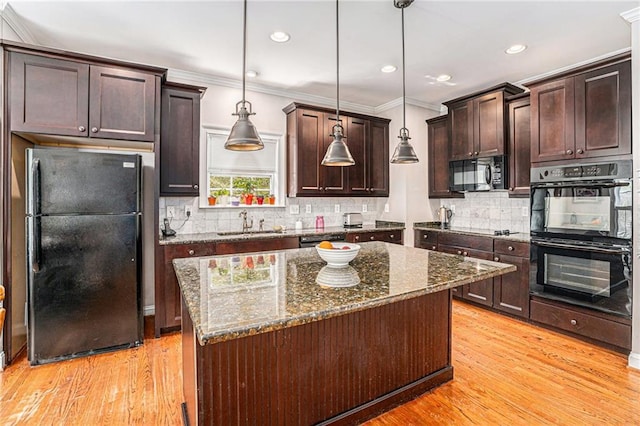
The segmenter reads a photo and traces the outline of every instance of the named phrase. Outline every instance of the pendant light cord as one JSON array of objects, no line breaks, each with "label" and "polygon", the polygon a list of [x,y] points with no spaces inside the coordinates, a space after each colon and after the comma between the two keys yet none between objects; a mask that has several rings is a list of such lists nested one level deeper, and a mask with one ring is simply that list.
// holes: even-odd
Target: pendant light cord
[{"label": "pendant light cord", "polygon": [[403,88],[403,129],[407,130],[406,129],[406,100],[405,77],[405,47],[404,14],[404,8],[405,7],[401,8],[402,34],[402,68],[403,78],[402,82]]},{"label": "pendant light cord", "polygon": [[339,0],[336,0],[336,67],[337,73],[336,82],[336,125],[340,126],[340,117],[339,96],[339,86],[340,88],[339,79]]},{"label": "pendant light cord", "polygon": [[243,50],[242,73],[242,101],[243,107],[246,103],[245,96],[245,89],[246,67],[246,50],[247,28],[247,0],[244,0],[243,24]]}]

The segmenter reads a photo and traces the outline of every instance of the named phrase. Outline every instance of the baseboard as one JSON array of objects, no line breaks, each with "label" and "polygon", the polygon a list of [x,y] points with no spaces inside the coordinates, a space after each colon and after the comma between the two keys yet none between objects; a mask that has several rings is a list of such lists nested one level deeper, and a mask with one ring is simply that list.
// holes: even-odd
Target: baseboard
[{"label": "baseboard", "polygon": [[155,305],[148,305],[150,306],[145,306],[143,309],[143,315],[146,316],[154,316],[155,314]]},{"label": "baseboard", "polygon": [[628,359],[628,366],[636,369],[640,370],[640,353],[636,352],[631,352]]}]

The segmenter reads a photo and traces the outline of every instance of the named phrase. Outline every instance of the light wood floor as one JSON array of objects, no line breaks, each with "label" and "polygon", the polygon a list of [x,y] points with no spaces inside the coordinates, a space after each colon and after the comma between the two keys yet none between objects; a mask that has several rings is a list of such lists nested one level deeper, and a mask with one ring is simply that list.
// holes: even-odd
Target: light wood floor
[{"label": "light wood floor", "polygon": [[[640,425],[640,371],[627,368],[625,356],[464,304],[454,301],[453,350],[454,380],[423,396],[368,422],[367,426],[394,425],[530,425],[549,424],[572,425]],[[180,335],[174,334],[159,339],[147,338],[140,348],[31,368],[23,358],[0,374],[0,425],[180,425],[181,382]]]}]

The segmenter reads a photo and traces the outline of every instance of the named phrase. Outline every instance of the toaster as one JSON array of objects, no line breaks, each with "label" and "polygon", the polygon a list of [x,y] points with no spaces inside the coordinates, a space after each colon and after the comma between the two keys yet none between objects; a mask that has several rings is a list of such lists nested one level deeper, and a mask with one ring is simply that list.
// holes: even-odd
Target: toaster
[{"label": "toaster", "polygon": [[362,213],[344,213],[343,216],[343,223],[344,227],[362,227],[363,223]]}]

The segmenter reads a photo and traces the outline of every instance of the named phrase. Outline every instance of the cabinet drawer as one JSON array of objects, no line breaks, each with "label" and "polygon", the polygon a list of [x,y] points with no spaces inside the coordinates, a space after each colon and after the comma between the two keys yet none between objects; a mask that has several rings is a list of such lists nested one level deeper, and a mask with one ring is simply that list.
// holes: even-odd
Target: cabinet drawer
[{"label": "cabinet drawer", "polygon": [[432,250],[436,250],[438,245],[438,237],[439,231],[418,230],[414,230],[414,246],[420,248]]},{"label": "cabinet drawer", "polygon": [[474,249],[482,251],[493,251],[493,238],[477,236],[457,234],[453,233],[443,232],[438,238],[439,244],[467,248],[473,247]]},{"label": "cabinet drawer", "polygon": [[346,239],[348,242],[357,243],[373,241],[379,241],[393,243],[402,244],[403,238],[403,230],[393,230],[391,231],[377,231],[369,232],[347,233]]},{"label": "cabinet drawer", "polygon": [[530,247],[528,243],[512,241],[508,240],[496,239],[494,241],[494,252],[497,254],[502,254],[512,256],[529,258],[530,251]]},{"label": "cabinet drawer", "polygon": [[630,349],[631,345],[631,329],[630,325],[624,324],[618,322],[559,306],[545,303],[537,300],[531,300],[530,309],[530,318],[535,321],[596,340],[620,347],[626,349]]},{"label": "cabinet drawer", "polygon": [[200,256],[208,256],[216,254],[216,247],[215,243],[194,243],[192,244],[183,244],[169,245],[165,246],[165,260],[169,261],[176,258],[184,258]]},{"label": "cabinet drawer", "polygon": [[299,239],[296,237],[284,237],[282,238],[276,238],[240,241],[224,242],[218,242],[216,245],[217,254],[229,254],[255,252],[268,251],[286,249],[299,248]]}]

